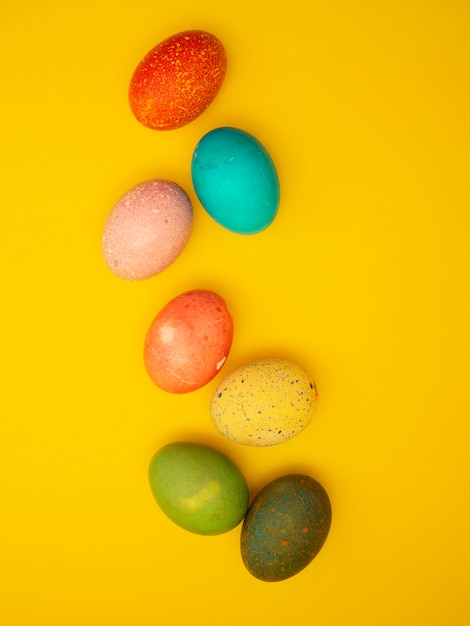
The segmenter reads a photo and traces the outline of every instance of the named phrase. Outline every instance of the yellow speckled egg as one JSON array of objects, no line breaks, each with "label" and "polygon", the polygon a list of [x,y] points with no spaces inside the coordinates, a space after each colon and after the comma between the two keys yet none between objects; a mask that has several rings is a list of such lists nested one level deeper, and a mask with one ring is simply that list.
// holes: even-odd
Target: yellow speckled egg
[{"label": "yellow speckled egg", "polygon": [[254,446],[272,446],[288,440],[301,433],[310,422],[316,409],[318,396],[316,384],[303,367],[293,362],[283,359],[264,359],[247,364],[230,373],[217,387],[212,397],[210,408],[212,421],[219,432],[232,441],[240,444]]}]

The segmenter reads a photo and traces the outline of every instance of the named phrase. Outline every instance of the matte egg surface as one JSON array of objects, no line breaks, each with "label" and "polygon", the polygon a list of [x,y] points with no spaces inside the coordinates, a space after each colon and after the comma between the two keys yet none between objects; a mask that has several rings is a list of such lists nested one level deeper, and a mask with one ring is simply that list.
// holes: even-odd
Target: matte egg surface
[{"label": "matte egg surface", "polygon": [[193,153],[191,168],[193,185],[199,200],[209,215],[220,225],[229,230],[239,234],[255,234],[267,228],[274,220],[278,211],[280,195],[279,182],[275,166],[265,147],[253,136],[242,130],[230,127],[222,127],[210,131],[199,141]]},{"label": "matte egg surface", "polygon": [[135,281],[150,278],[160,273],[175,261],[184,249],[192,232],[193,220],[193,211],[189,197],[179,185],[171,181],[156,179],[143,182],[135,186],[125,193],[113,207],[105,223],[102,239],[102,251],[106,265],[116,275],[126,280]]},{"label": "matte egg surface", "polygon": [[290,474],[276,479],[264,487],[253,500],[246,515],[241,532],[241,554],[243,562],[250,573],[258,579],[268,582],[282,581],[297,574],[310,564],[324,544],[329,533],[332,515],[329,497],[322,485],[309,476],[301,474]]},{"label": "matte egg surface", "polygon": [[144,347],[144,360],[146,368],[151,378],[157,386],[166,391],[174,393],[185,393],[201,388],[216,376],[225,362],[231,347],[233,336],[233,319],[227,304],[219,295],[209,290],[191,290],[179,295],[165,305],[152,322],[146,335]]},{"label": "matte egg surface", "polygon": [[151,490],[157,503],[165,514],[177,525],[193,533],[205,535],[213,535],[225,533],[237,526],[245,515],[249,501],[249,491],[244,475],[232,460],[218,450],[201,444],[190,442],[174,442],[162,447],[152,458],[149,468],[149,479]]},{"label": "matte egg surface", "polygon": [[131,110],[138,121],[148,128],[158,130],[171,130],[179,128],[194,120],[204,112],[214,99],[221,88],[226,72],[227,61],[225,49],[219,39],[206,31],[192,30],[176,34],[162,41],[146,54],[133,73],[129,87],[129,101]]},{"label": "matte egg surface", "polygon": [[228,374],[218,385],[211,399],[210,411],[212,420],[217,430],[226,437],[236,443],[253,446],[272,446],[288,440],[302,432],[310,422],[316,409],[318,396],[315,383],[305,369],[296,363],[283,359],[266,359],[249,363]]}]

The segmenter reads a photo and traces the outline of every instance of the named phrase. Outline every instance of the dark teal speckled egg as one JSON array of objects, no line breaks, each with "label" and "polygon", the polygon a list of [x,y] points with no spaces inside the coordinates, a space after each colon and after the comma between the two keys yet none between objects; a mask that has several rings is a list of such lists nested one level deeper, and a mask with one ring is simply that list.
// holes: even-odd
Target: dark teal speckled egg
[{"label": "dark teal speckled egg", "polygon": [[280,581],[294,576],[310,564],[324,544],[329,532],[332,514],[330,501],[327,492],[318,482],[309,476],[301,474],[292,474],[279,477],[264,487],[254,499],[248,510],[241,530],[241,555],[244,563],[249,572],[258,579],[268,582]]}]

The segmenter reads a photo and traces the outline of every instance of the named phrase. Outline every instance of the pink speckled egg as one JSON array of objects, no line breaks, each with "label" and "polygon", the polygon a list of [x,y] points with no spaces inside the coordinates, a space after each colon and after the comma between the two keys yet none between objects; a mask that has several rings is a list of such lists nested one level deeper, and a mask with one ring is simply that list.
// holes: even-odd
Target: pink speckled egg
[{"label": "pink speckled egg", "polygon": [[114,274],[126,280],[136,281],[153,277],[165,269],[175,261],[186,245],[192,230],[193,220],[193,211],[191,202],[185,191],[175,183],[165,180],[156,179],[143,182],[130,189],[120,198],[111,211],[105,224],[102,240],[102,249],[105,263]]},{"label": "pink speckled egg", "polygon": [[185,393],[199,389],[215,377],[225,362],[231,347],[233,335],[233,319],[226,303],[220,296],[210,290],[192,290],[179,295],[169,302],[159,313],[153,321],[146,336],[144,348],[144,364],[154,383],[163,390],[173,393]]}]

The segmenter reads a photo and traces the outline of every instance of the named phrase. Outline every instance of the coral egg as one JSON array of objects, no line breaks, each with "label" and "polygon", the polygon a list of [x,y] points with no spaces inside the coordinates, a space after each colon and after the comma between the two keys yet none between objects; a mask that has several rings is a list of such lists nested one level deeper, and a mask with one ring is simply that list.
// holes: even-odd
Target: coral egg
[{"label": "coral egg", "polygon": [[146,336],[144,348],[144,363],[149,374],[154,383],[163,390],[174,393],[185,393],[199,389],[215,377],[225,363],[231,347],[233,335],[233,318],[224,300],[212,291],[200,289],[186,292],[174,298],[162,309],[153,321]]}]

